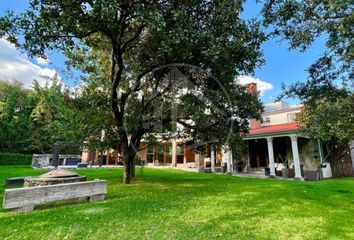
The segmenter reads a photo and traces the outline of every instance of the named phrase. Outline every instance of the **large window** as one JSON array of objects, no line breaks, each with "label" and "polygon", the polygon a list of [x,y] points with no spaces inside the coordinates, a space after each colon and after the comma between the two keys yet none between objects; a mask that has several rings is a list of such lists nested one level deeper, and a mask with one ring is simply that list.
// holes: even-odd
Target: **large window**
[{"label": "large window", "polygon": [[156,156],[159,163],[163,163],[164,161],[164,148],[163,144],[157,144],[155,147]]},{"label": "large window", "polygon": [[164,144],[160,143],[159,144],[151,145],[148,146],[146,155],[147,161],[147,162],[152,163],[157,160],[160,163],[171,163],[172,161],[172,145],[167,143]]},{"label": "large window", "polygon": [[171,144],[167,144],[166,142],[165,147],[165,162],[167,163],[171,163],[172,161],[172,146]]},{"label": "large window", "polygon": [[184,146],[182,145],[177,145],[177,163],[184,163]]},{"label": "large window", "polygon": [[152,163],[154,159],[154,149],[153,145],[149,145],[147,149],[147,155],[146,159],[147,157],[147,162]]}]

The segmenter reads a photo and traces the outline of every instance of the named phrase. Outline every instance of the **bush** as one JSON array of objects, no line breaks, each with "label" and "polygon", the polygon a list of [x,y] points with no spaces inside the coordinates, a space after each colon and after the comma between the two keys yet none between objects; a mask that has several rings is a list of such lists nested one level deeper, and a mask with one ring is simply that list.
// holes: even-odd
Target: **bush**
[{"label": "bush", "polygon": [[0,165],[31,165],[32,159],[32,155],[19,154],[15,153],[0,153]]}]

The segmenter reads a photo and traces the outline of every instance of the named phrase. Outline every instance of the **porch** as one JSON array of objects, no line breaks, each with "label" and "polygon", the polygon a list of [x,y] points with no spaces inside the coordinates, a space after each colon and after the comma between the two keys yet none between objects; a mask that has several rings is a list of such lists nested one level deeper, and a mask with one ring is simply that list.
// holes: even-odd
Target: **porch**
[{"label": "porch", "polygon": [[321,143],[300,132],[296,123],[291,123],[287,124],[282,124],[264,127],[251,130],[249,135],[248,135],[243,139],[247,142],[248,150],[246,158],[246,165],[244,171],[247,172],[258,171],[262,170],[270,177],[278,177],[300,179],[307,178],[311,178],[311,175],[318,173],[318,169],[323,160],[323,155]]}]

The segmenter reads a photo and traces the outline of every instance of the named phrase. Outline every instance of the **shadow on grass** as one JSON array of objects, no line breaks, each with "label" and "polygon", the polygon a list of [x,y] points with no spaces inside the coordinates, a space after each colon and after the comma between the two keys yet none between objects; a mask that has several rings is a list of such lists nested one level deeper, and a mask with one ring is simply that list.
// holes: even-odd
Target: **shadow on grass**
[{"label": "shadow on grass", "polygon": [[[0,216],[2,230],[1,236],[17,237],[11,230],[16,229],[28,232],[18,235],[24,237],[46,236],[58,228],[62,230],[65,234],[69,231],[67,226],[72,225],[70,238],[78,239],[92,230],[88,238],[113,239],[123,238],[128,239],[240,239],[318,238],[316,234],[323,239],[330,237],[339,238],[351,236],[351,231],[349,227],[353,222],[349,217],[353,211],[352,181],[344,180],[313,183],[289,181],[251,179],[211,174],[202,174],[175,170],[145,169],[142,174],[138,172],[135,181],[130,185],[121,184],[122,174],[122,169],[78,170],[80,174],[86,175],[90,180],[97,178],[108,180],[108,193],[107,200],[90,204],[65,201],[38,207],[38,211],[20,216],[11,216],[7,214]],[[55,235],[54,239],[64,238],[65,235]],[[326,228],[321,233],[320,228]]]}]

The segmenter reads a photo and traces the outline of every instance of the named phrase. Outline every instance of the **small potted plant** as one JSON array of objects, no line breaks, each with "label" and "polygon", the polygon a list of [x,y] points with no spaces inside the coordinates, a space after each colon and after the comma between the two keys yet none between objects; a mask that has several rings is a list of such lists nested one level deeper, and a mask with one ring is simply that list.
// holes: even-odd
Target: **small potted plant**
[{"label": "small potted plant", "polygon": [[236,166],[237,166],[237,170],[238,172],[242,172],[244,167],[246,166],[244,165],[246,165],[244,161],[240,160],[241,161],[237,161]]}]

